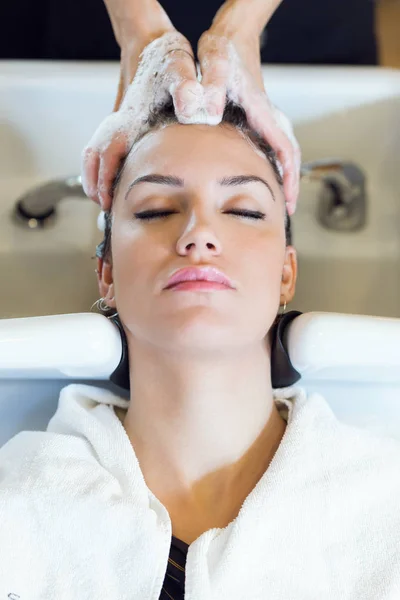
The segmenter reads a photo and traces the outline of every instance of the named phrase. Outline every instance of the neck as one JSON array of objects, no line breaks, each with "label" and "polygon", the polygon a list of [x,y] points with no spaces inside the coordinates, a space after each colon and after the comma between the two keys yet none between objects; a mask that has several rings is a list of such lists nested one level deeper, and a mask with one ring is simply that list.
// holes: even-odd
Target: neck
[{"label": "neck", "polygon": [[[184,352],[174,355],[129,339],[131,374],[131,403],[123,423],[139,461],[147,485],[160,501],[172,512],[191,514],[192,523],[195,512],[201,518],[213,516],[221,525],[225,520],[229,522],[269,465],[284,434],[286,423],[280,416],[273,400],[270,373],[270,360],[269,349],[265,343],[243,349],[229,355],[207,355],[206,359],[188,355]],[[219,517],[215,514],[219,506]]]}]

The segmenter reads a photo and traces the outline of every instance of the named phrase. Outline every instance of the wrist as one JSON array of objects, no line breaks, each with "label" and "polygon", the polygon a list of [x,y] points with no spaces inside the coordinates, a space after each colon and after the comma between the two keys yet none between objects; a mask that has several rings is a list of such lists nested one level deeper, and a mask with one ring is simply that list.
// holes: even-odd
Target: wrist
[{"label": "wrist", "polygon": [[125,22],[120,34],[120,41],[117,40],[123,53],[128,54],[132,53],[136,54],[137,51],[141,52],[146,46],[156,39],[167,33],[175,30],[175,28],[166,24],[159,24],[158,26],[154,23],[151,27],[141,26],[139,28],[137,23],[131,26]]},{"label": "wrist", "polygon": [[282,0],[226,0],[214,17],[211,29],[213,33],[227,37],[234,40],[241,40],[250,42],[255,39],[259,40],[261,34],[269,20]]},{"label": "wrist", "polygon": [[154,0],[143,1],[139,2],[132,2],[128,12],[118,15],[113,15],[111,19],[116,39],[122,51],[123,48],[127,53],[131,47],[139,48],[141,45],[142,49],[152,41],[169,31],[174,31],[174,28],[169,18],[159,3]]}]

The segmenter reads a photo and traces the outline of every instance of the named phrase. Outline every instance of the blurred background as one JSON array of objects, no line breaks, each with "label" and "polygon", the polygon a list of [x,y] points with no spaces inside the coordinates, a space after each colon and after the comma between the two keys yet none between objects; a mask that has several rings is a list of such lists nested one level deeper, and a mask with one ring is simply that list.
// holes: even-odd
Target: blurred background
[{"label": "blurred background", "polygon": [[[400,0],[284,0],[271,20],[263,37],[262,62],[267,63],[362,65],[380,64],[384,66],[400,67]],[[102,0],[22,0],[7,2],[0,2],[0,59],[115,60],[119,58],[119,49],[114,39],[108,16]],[[194,48],[201,33],[208,28],[215,13],[222,2],[218,0],[208,0],[185,2],[181,0],[165,0],[161,1],[176,28],[187,36]]]},{"label": "blurred background", "polygon": [[379,41],[380,51],[380,63],[384,66],[400,68],[400,0],[382,0],[378,3],[377,18],[377,33]]}]

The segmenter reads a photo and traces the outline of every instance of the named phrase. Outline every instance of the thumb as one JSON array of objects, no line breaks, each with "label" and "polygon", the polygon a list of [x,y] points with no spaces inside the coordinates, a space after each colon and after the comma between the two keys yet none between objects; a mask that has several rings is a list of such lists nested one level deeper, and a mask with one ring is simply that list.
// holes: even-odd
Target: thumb
[{"label": "thumb", "polygon": [[178,48],[169,52],[165,58],[165,66],[162,76],[161,87],[167,86],[174,103],[175,113],[179,121],[183,123],[187,123],[198,108],[198,104],[203,95],[202,87],[197,78],[197,69],[194,57],[190,49],[182,48]]},{"label": "thumb", "polygon": [[202,77],[201,83],[204,89],[205,101],[207,112],[221,122],[225,106],[231,70],[229,47],[229,41],[221,37],[206,33],[200,38],[198,52]]}]

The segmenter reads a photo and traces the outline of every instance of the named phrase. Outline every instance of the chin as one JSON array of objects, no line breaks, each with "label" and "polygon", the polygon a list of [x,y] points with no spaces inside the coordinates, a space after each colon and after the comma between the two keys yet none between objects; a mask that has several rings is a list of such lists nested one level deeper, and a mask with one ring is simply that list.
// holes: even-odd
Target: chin
[{"label": "chin", "polygon": [[155,321],[153,325],[153,340],[156,335],[163,347],[176,350],[180,348],[190,351],[215,351],[232,350],[235,346],[238,347],[252,343],[256,340],[257,336],[243,316],[224,314],[220,312],[207,310],[208,311],[181,311],[177,314],[166,316],[162,319],[156,332],[154,332]]}]

